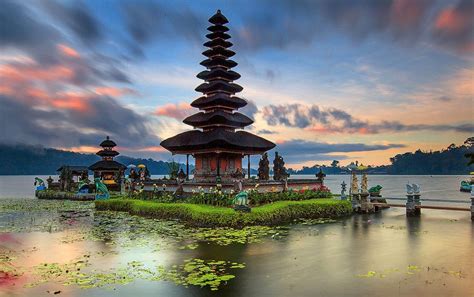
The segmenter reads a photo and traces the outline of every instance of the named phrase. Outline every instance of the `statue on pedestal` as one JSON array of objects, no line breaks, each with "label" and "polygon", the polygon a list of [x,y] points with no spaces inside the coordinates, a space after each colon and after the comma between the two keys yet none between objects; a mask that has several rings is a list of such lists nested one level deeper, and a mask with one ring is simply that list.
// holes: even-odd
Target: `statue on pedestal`
[{"label": "statue on pedestal", "polygon": [[53,179],[50,175],[47,180],[46,179],[48,188],[50,188],[52,183],[53,183]]},{"label": "statue on pedestal", "polygon": [[234,190],[238,192],[241,192],[242,190],[242,180],[245,176],[241,168],[237,168],[231,175],[231,176],[234,180]]},{"label": "statue on pedestal", "polygon": [[258,179],[261,180],[268,180],[269,178],[269,165],[268,154],[265,152],[262,156],[261,160],[259,161],[258,174]]},{"label": "statue on pedestal", "polygon": [[273,168],[274,174],[273,176],[274,180],[278,181],[282,181],[288,178],[289,176],[284,165],[285,165],[285,163],[283,159],[278,153],[279,152],[275,152],[275,158],[273,162],[274,166]]},{"label": "statue on pedestal", "polygon": [[343,181],[341,185],[341,200],[345,200],[347,199],[346,194],[346,186],[347,186],[345,182]]},{"label": "statue on pedestal", "polygon": [[240,191],[235,197],[233,203],[234,201],[234,210],[237,211],[245,212],[249,212],[252,210],[251,209],[248,205],[248,193],[244,191]]},{"label": "statue on pedestal", "polygon": [[358,186],[358,180],[356,175],[355,172],[352,172],[351,183],[351,195],[355,195],[358,194],[359,191]]},{"label": "statue on pedestal", "polygon": [[186,178],[187,177],[182,168],[181,168],[178,173],[177,176],[178,183],[180,183],[180,182],[185,180]]},{"label": "statue on pedestal", "polygon": [[365,172],[362,176],[361,185],[361,193],[368,193],[368,180],[367,175]]},{"label": "statue on pedestal", "polygon": [[323,172],[321,168],[320,168],[319,172],[316,175],[317,181],[323,183],[324,179],[326,176],[325,172],[324,174]]}]

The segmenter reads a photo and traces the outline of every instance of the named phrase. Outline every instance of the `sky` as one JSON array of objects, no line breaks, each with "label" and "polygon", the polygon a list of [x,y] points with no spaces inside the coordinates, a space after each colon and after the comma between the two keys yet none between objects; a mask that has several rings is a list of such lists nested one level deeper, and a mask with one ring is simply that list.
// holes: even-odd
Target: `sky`
[{"label": "sky", "polygon": [[192,128],[182,123],[183,118],[198,111],[188,104],[201,95],[193,90],[202,82],[195,76],[200,72],[209,17],[219,9],[228,18],[234,59],[239,65],[234,69],[243,76],[236,82],[245,88],[239,95],[250,103],[241,110],[256,121],[246,130],[273,141],[290,168],[331,163],[335,158],[344,164],[357,160],[362,163],[375,165],[388,164],[394,155],[415,150],[439,150],[453,143],[460,144],[474,133],[474,1],[376,0],[345,1],[341,0],[177,1],[22,1],[0,0],[0,143],[40,145],[79,152],[97,152],[98,144],[108,135],[118,143],[118,149],[123,155],[168,160],[172,155],[159,145],[161,140]]}]

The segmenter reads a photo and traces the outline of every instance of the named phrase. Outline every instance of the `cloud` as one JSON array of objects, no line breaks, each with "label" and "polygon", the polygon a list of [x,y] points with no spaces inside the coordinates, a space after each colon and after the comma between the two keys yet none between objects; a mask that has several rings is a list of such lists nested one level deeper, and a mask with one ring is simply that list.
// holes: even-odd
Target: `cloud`
[{"label": "cloud", "polygon": [[189,105],[189,103],[186,103],[182,102],[184,103],[172,103],[161,106],[160,106],[155,110],[154,114],[158,116],[163,116],[172,118],[176,119],[180,121],[184,120],[187,116],[191,115],[194,111],[198,112]]},{"label": "cloud", "polygon": [[37,21],[38,17],[31,10],[24,7],[17,1],[4,0],[1,4],[0,15],[0,49],[18,49],[30,55],[35,59],[44,63],[55,61],[56,45],[61,38],[60,32],[50,25]]},{"label": "cloud", "polygon": [[297,139],[286,141],[278,144],[274,151],[278,151],[288,163],[299,163],[307,161],[324,161],[336,159],[344,159],[349,158],[342,153],[375,151],[406,147],[402,144],[374,144],[352,143],[332,143],[309,141]]},{"label": "cloud", "polygon": [[277,134],[278,132],[266,129],[261,129],[263,130],[260,130],[256,133],[259,134],[265,134],[269,135],[273,134]]},{"label": "cloud", "polygon": [[[56,105],[52,103],[51,108],[41,108],[36,104],[28,102],[28,98],[19,98],[2,95],[0,97],[0,143],[13,144],[17,143],[34,144],[40,143],[45,146],[62,147],[96,146],[107,135],[112,137],[122,146],[129,146],[133,147],[157,145],[159,138],[151,132],[146,119],[133,111],[122,106],[115,100],[109,97],[77,98],[73,100],[69,98]],[[74,106],[86,106],[87,110],[78,109]]]},{"label": "cloud", "polygon": [[239,112],[240,112],[253,119],[255,115],[258,111],[258,108],[253,100],[246,99],[247,103],[247,105],[240,109],[239,108]]},{"label": "cloud", "polygon": [[320,1],[303,0],[297,1],[282,0],[278,1],[264,1],[258,13],[254,10],[249,14],[243,16],[243,24],[239,29],[237,38],[243,42],[242,48],[253,50],[269,47],[282,49],[297,45],[309,45],[315,40],[323,37],[326,32],[337,30],[349,36],[354,40],[362,40],[372,35],[385,33],[395,40],[412,40],[419,37],[422,23],[430,8],[431,4],[428,0],[405,0],[383,1],[376,0],[346,1],[342,0]]},{"label": "cloud", "polygon": [[471,0],[462,0],[455,6],[447,7],[441,10],[437,16],[433,25],[433,37],[441,44],[455,48],[461,52],[474,52],[474,2]]},{"label": "cloud", "polygon": [[95,43],[100,40],[102,36],[101,27],[98,21],[83,2],[79,1],[69,5],[62,2],[62,3],[52,0],[42,2],[45,9],[53,18],[58,20],[64,24],[68,28],[81,40],[85,43],[90,45]]},{"label": "cloud", "polygon": [[269,0],[262,2],[248,13],[243,12],[241,24],[237,29],[236,44],[238,48],[253,51],[267,48],[288,49],[299,46],[309,46],[315,41],[323,39],[326,34],[342,33],[354,41],[359,42],[372,37],[389,39],[405,46],[412,46],[419,42],[428,42],[460,52],[468,53],[474,51],[473,30],[474,15],[473,2],[469,0],[462,0],[454,8],[449,1],[441,2],[422,0],[389,0],[385,1],[375,0],[348,1],[344,0],[317,1],[307,0],[292,1],[288,0]]},{"label": "cloud", "polygon": [[199,15],[184,4],[182,3],[177,6],[168,6],[150,1],[141,1],[137,2],[125,2],[122,7],[122,12],[127,30],[134,41],[130,47],[131,52],[139,56],[143,55],[143,45],[159,38],[180,38],[198,43],[202,43],[203,39],[202,29],[206,27],[207,23],[207,19],[206,15]]},{"label": "cloud", "polygon": [[[86,43],[96,42],[102,37],[98,25],[84,5],[67,7],[55,2],[41,2],[46,5],[38,7],[22,5],[18,2],[3,1],[0,13],[0,48],[9,50],[12,54],[0,62],[0,142],[8,144],[23,143],[65,148],[95,146],[108,134],[122,146],[132,148],[143,148],[156,146],[160,141],[159,137],[152,131],[149,119],[122,105],[113,97],[136,93],[130,86],[131,81],[125,72],[122,60],[74,46],[76,37]],[[56,16],[55,21],[64,22],[74,34],[70,35],[64,34],[61,26],[51,26],[37,8],[46,7]],[[127,87],[119,86],[127,83]]]},{"label": "cloud", "polygon": [[470,133],[474,131],[474,124],[458,124],[454,125],[444,124],[404,124],[397,121],[384,121],[377,123],[370,123],[366,121],[358,119],[345,111],[334,108],[321,109],[318,105],[288,104],[286,105],[268,105],[262,108],[262,113],[263,117],[269,125],[282,125],[287,127],[304,128],[310,131],[321,133],[348,133],[371,134],[386,132],[418,131],[422,130],[443,131],[454,131],[464,133]]}]

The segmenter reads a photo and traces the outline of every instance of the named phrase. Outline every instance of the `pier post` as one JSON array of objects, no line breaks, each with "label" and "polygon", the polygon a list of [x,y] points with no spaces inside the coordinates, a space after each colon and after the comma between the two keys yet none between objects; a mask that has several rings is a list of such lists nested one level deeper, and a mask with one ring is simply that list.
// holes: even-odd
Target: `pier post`
[{"label": "pier post", "polygon": [[415,209],[414,210],[414,215],[416,216],[420,216],[421,214],[421,210],[420,205],[421,207],[421,201],[420,186],[417,184],[413,184],[413,189],[414,195],[413,193]]},{"label": "pier post", "polygon": [[415,216],[415,204],[412,185],[408,184],[406,185],[407,189],[407,194],[406,211],[406,215],[409,216]]}]

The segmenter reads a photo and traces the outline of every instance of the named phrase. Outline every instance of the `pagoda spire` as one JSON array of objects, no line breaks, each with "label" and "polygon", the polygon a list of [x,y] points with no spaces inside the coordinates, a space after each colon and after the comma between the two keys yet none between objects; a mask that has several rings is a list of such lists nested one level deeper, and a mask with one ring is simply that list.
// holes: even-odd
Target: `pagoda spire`
[{"label": "pagoda spire", "polygon": [[208,20],[212,25],[207,29],[213,33],[206,35],[209,40],[203,44],[209,48],[202,53],[208,58],[200,63],[208,69],[196,74],[198,78],[204,80],[195,90],[204,94],[190,104],[194,107],[198,108],[203,111],[190,116],[183,121],[183,122],[196,128],[209,129],[217,127],[225,127],[229,129],[234,129],[243,128],[253,123],[253,120],[241,113],[233,111],[246,105],[246,101],[233,95],[244,90],[241,86],[234,82],[239,79],[242,75],[230,69],[238,65],[237,63],[229,58],[235,55],[235,51],[228,49],[234,45],[229,41],[230,37],[226,32],[230,30],[224,25],[228,23],[227,19],[219,10]]},{"label": "pagoda spire", "polygon": [[[197,164],[205,167],[197,168],[201,173],[207,168],[203,164],[209,160],[203,154],[234,154],[230,157],[241,169],[241,159],[243,155],[260,154],[273,148],[275,144],[265,139],[242,130],[253,123],[252,119],[237,110],[247,105],[246,101],[236,95],[244,88],[235,82],[242,76],[232,69],[238,64],[231,59],[236,53],[230,49],[232,46],[231,37],[228,33],[229,29],[226,25],[230,22],[219,9],[215,14],[209,18],[210,26],[206,29],[210,32],[206,36],[208,40],[203,45],[208,48],[201,53],[206,57],[200,64],[207,68],[196,75],[204,82],[194,89],[203,95],[195,100],[190,105],[200,111],[184,119],[184,123],[196,129],[176,135],[163,141],[161,145],[172,152],[180,154],[191,154],[195,156]],[[215,156],[210,158],[215,160]]]}]

